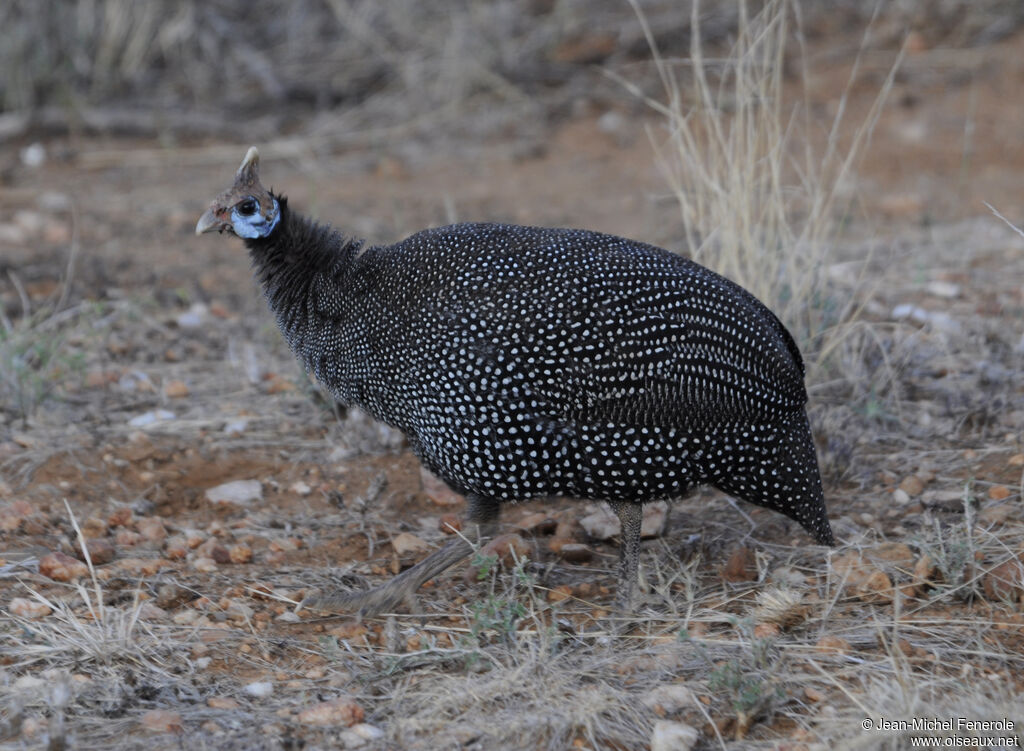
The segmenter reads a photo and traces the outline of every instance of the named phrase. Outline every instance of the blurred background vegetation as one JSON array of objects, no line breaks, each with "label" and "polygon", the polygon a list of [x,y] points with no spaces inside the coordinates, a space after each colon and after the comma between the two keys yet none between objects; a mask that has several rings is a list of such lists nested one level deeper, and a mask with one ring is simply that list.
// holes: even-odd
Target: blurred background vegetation
[{"label": "blurred background vegetation", "polygon": [[[657,92],[648,46],[635,12],[625,0],[447,0],[441,4],[405,0],[211,0],[6,0],[0,7],[0,140],[65,131],[165,137],[207,137],[240,141],[289,134],[330,141],[361,133],[443,134],[459,136],[501,134],[513,112],[519,127],[538,127],[569,114],[583,102],[625,98],[622,88],[600,73],[605,66]],[[879,19],[872,44],[895,47],[908,29],[919,28],[932,47],[983,45],[1007,35],[1024,23],[1024,4],[1014,0],[898,0],[878,4]],[[690,1],[641,0],[638,4],[649,21],[662,56],[685,57],[689,47]],[[877,4],[858,0],[805,0],[802,5],[806,35],[827,35],[868,21]],[[734,0],[707,0],[699,5],[704,43],[728,45],[740,4]],[[752,14],[762,3],[748,2]]]}]

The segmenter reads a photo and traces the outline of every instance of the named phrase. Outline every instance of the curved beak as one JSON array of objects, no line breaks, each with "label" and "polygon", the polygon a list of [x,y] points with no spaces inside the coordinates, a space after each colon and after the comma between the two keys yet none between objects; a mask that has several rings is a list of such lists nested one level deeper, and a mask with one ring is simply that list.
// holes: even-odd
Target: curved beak
[{"label": "curved beak", "polygon": [[197,235],[215,231],[222,231],[226,228],[224,223],[217,215],[212,207],[205,211],[198,221],[195,230]]}]

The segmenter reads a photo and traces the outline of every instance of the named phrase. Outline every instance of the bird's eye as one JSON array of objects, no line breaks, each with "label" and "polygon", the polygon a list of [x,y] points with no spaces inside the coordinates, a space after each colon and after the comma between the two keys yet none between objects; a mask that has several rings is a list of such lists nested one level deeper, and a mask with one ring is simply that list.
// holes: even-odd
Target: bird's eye
[{"label": "bird's eye", "polygon": [[252,197],[246,199],[237,205],[237,209],[240,214],[248,216],[255,214],[258,209],[258,202]]}]

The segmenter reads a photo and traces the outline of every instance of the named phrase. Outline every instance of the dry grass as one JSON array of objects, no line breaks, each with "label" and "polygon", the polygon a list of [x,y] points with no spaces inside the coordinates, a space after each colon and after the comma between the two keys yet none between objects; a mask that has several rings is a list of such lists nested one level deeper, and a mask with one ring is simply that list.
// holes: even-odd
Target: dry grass
[{"label": "dry grass", "polygon": [[[1019,393],[1018,333],[999,319],[974,316],[975,299],[959,300],[957,333],[857,316],[868,291],[859,270],[884,279],[881,310],[913,293],[911,269],[943,264],[942,254],[1007,248],[974,225],[941,236],[893,242],[860,267],[851,285],[835,288],[830,254],[856,152],[829,137],[818,160],[798,146],[804,114],[789,114],[779,88],[789,6],[777,1],[747,20],[729,60],[712,60],[695,33],[694,89],[664,59],[656,69],[677,90],[663,105],[669,135],[662,156],[692,245],[704,260],[760,291],[800,336],[817,363],[846,347],[857,354],[811,374],[817,403],[857,396],[841,407],[829,404],[828,461],[855,454],[864,473],[830,497],[836,527],[848,545],[837,552],[870,554],[879,542],[903,540],[916,560],[885,568],[898,587],[912,583],[911,564],[928,555],[940,572],[916,597],[863,598],[785,522],[758,516],[755,522],[705,495],[679,503],[666,537],[644,544],[643,576],[656,601],[636,619],[620,619],[603,610],[610,598],[616,546],[594,542],[597,561],[576,567],[551,555],[538,540],[535,559],[465,582],[459,571],[422,593],[422,613],[398,614],[357,625],[345,620],[299,622],[287,616],[318,577],[354,575],[376,584],[389,573],[386,543],[396,528],[417,528],[418,500],[373,485],[379,473],[395,474],[386,462],[372,468],[370,488],[352,478],[359,451],[379,451],[390,439],[359,416],[338,424],[297,372],[276,336],[252,330],[260,324],[242,320],[210,319],[204,329],[207,353],[178,361],[161,356],[199,336],[180,331],[157,303],[125,303],[110,308],[102,324],[122,342],[148,345],[114,360],[77,329],[72,350],[88,351],[90,368],[145,369],[155,385],[152,392],[98,389],[69,404],[34,399],[42,419],[25,436],[40,443],[21,460],[36,469],[57,451],[75,451],[74,458],[102,477],[75,498],[83,512],[102,516],[172,487],[159,510],[172,536],[205,523],[219,535],[267,539],[295,536],[314,549],[290,551],[285,563],[226,564],[210,575],[190,569],[191,559],[161,563],[160,574],[126,573],[122,560],[91,569],[87,584],[64,585],[45,579],[27,564],[0,566],[0,608],[16,595],[53,611],[41,619],[0,616],[0,747],[273,749],[357,745],[354,730],[312,725],[300,713],[324,700],[350,696],[384,737],[361,743],[363,748],[643,749],[659,719],[686,723],[700,732],[700,748],[773,749],[784,743],[808,748],[907,748],[906,731],[863,731],[863,719],[1024,717],[1019,693],[1021,602],[985,598],[984,577],[1024,549],[1024,528],[1012,513],[999,523],[984,513],[1000,509],[986,492],[1000,481],[1009,494],[1002,503],[1012,511],[1020,504],[1020,468],[1009,480],[1004,458],[1020,449],[1011,406],[993,400]],[[435,46],[438,39],[415,40],[416,25],[397,16],[407,4],[330,3],[311,18],[342,19],[362,57],[342,60],[368,71],[373,62],[403,83],[382,89],[374,105],[399,111],[395,92],[422,84],[427,97],[517,94],[492,77],[494,56],[463,69],[465,50],[488,44],[469,24],[449,42],[448,58],[420,46],[408,62],[381,46],[391,39]],[[176,471],[197,457],[212,468],[244,452],[267,451],[257,470],[267,488],[289,488],[301,465],[321,467],[314,490],[285,511],[270,502],[246,511],[201,518]],[[128,28],[95,26],[86,38],[113,83],[146,81],[153,53],[171,58],[155,27],[139,21],[135,46]],[[41,531],[4,533],[4,558],[25,540],[72,552],[63,509],[39,511]],[[143,438],[127,421],[141,411],[166,404],[159,387],[171,379],[187,379],[190,398],[173,404],[179,419],[147,429]],[[888,386],[877,378],[883,367],[899,375],[901,397],[911,418],[858,444],[862,434],[841,421],[868,416],[887,429],[898,423]],[[931,467],[932,484],[910,514],[889,499],[902,476]],[[45,500],[82,490],[52,473],[41,488],[0,461],[2,479]],[[754,582],[726,582],[718,573],[730,550],[739,543],[756,553]],[[184,733],[148,731],[140,724],[151,708],[177,712]],[[168,606],[162,615],[147,608],[168,584],[197,596]],[[124,544],[119,554],[158,558],[166,554],[163,544]],[[69,446],[65,426],[87,420],[89,444]],[[222,424],[244,408],[250,426],[240,435],[225,435]],[[50,324],[9,321],[6,330],[45,336]],[[261,391],[272,371],[295,388],[272,396]],[[931,491],[964,493],[970,503],[943,508]],[[230,50],[223,70],[210,76],[244,69],[240,48]],[[226,41],[192,18],[200,42]],[[369,553],[332,563],[368,538]],[[254,697],[252,682],[272,683],[272,694]],[[507,5],[479,6],[486,23]],[[137,470],[154,474],[148,485],[131,484]],[[847,645],[834,651],[818,643],[839,636]],[[131,15],[152,13],[143,4],[123,4]],[[1019,261],[999,266],[999,277],[1015,274]],[[351,449],[344,461],[331,457],[335,445]],[[223,4],[184,13],[223,13]],[[143,459],[121,459],[123,449],[139,451]],[[52,386],[60,374],[36,370]]]},{"label": "dry grass", "polygon": [[[821,150],[814,148],[819,138],[811,122],[809,102],[786,96],[793,87],[784,80],[795,59],[804,86],[810,78],[803,48],[794,56],[786,54],[794,39],[801,40],[800,4],[785,0],[769,0],[754,12],[742,1],[732,50],[723,59],[711,56],[702,37],[700,3],[692,4],[690,54],[681,77],[676,63],[662,56],[640,5],[633,3],[647,36],[665,99],[643,98],[664,117],[666,134],[654,129],[650,135],[658,154],[658,162],[679,207],[688,255],[748,289],[779,316],[804,350],[813,383],[847,371],[840,355],[856,337],[860,315],[871,290],[863,275],[867,259],[858,259],[859,275],[848,284],[838,284],[830,271],[841,261],[838,230],[852,209],[854,170],[867,146],[899,67],[900,57],[892,65],[865,120],[844,140],[846,98],[860,70],[857,61]],[[627,87],[639,94],[639,88],[626,81]]]}]

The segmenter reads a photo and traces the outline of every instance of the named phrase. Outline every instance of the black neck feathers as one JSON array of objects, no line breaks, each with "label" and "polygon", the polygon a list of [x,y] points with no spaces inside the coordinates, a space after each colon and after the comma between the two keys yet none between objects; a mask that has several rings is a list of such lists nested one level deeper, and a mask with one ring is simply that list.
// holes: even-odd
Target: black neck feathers
[{"label": "black neck feathers", "polygon": [[325,276],[335,279],[344,276],[344,270],[362,246],[362,241],[347,237],[327,226],[308,219],[289,209],[286,196],[274,196],[278,202],[281,219],[269,237],[245,240],[255,271],[271,307],[280,316],[287,316],[288,310],[307,304],[312,284]]}]

